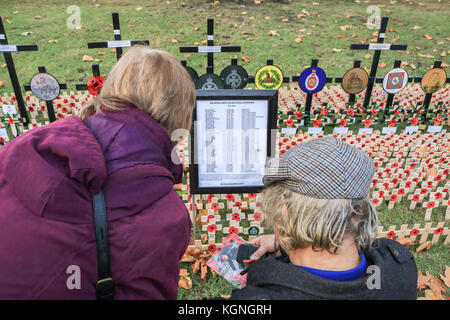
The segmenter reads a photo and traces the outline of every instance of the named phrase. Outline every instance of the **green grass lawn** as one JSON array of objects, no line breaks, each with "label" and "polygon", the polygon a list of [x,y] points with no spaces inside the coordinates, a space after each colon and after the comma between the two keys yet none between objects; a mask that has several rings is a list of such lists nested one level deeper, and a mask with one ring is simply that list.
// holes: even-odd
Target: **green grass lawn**
[{"label": "green grass lawn", "polygon": [[[274,1],[262,0],[260,4],[254,4],[254,0],[230,1],[184,0],[170,1],[133,1],[129,0],[93,1],[22,0],[0,0],[0,11],[10,44],[37,44],[40,51],[13,53],[18,76],[22,86],[36,73],[38,66],[43,66],[61,82],[67,83],[69,91],[74,90],[77,83],[86,83],[91,74],[91,63],[100,63],[101,74],[107,74],[116,60],[116,55],[108,49],[87,49],[87,42],[113,40],[111,12],[120,12],[122,39],[149,40],[151,47],[167,50],[196,69],[200,75],[206,72],[206,54],[181,54],[178,47],[197,45],[206,40],[206,18],[215,18],[215,45],[239,45],[243,48],[241,53],[220,53],[215,55],[215,73],[219,73],[235,55],[251,76],[271,58],[287,77],[297,74],[310,64],[312,58],[319,58],[319,66],[331,77],[342,76],[353,64],[353,59],[360,59],[362,68],[370,69],[373,52],[349,50],[351,43],[369,42],[377,36],[364,25],[370,14],[366,12],[370,5],[378,5],[382,14],[390,17],[385,42],[408,43],[408,51],[382,52],[377,76],[382,76],[393,66],[394,60],[399,59],[408,63],[406,69],[410,76],[422,76],[437,59],[443,60],[444,66],[448,66],[450,51],[450,26],[448,1],[403,1],[354,1],[348,0]],[[219,277],[208,276],[205,280],[201,280],[199,274],[191,274],[194,287],[190,290],[179,289],[179,299],[198,299],[230,294],[232,286]],[[419,269],[439,277],[450,263],[449,250],[440,242],[427,251],[419,253],[415,259]],[[380,219],[385,226],[418,223],[423,224],[424,210],[409,211],[406,206],[399,205],[392,210],[387,210],[385,205],[380,208]],[[78,31],[67,28],[66,22],[70,15],[66,11],[69,5],[78,5],[81,11],[81,27]],[[5,63],[0,57],[0,83],[5,80],[5,85],[0,88],[0,95],[13,93]],[[438,208],[432,218],[443,222],[443,211]],[[94,58],[95,62],[85,62],[81,59],[85,54]],[[192,271],[189,263],[183,263],[181,267]]]},{"label": "green grass lawn", "polygon": [[[332,77],[341,76],[352,66],[354,58],[362,60],[362,67],[370,68],[372,59],[364,56],[370,52],[349,49],[351,43],[371,41],[376,30],[370,30],[364,25],[370,15],[367,11],[369,5],[379,5],[381,15],[388,15],[390,19],[385,42],[408,43],[408,50],[401,52],[382,52],[380,62],[385,68],[379,68],[378,76],[383,76],[397,59],[408,62],[406,69],[411,75],[421,76],[432,64],[435,59],[448,60],[440,54],[449,55],[449,39],[450,20],[443,18],[450,15],[450,7],[443,1],[392,1],[337,1],[333,0],[321,1],[264,1],[260,4],[254,4],[253,0],[231,1],[186,0],[182,1],[133,1],[129,0],[93,1],[72,1],[68,3],[55,0],[37,1],[0,0],[0,11],[10,44],[24,44],[37,43],[39,52],[22,52],[13,54],[19,78],[22,85],[28,82],[37,71],[38,66],[43,65],[62,82],[66,82],[73,91],[77,82],[85,83],[91,72],[91,62],[82,62],[83,54],[99,60],[102,73],[107,74],[117,57],[107,49],[87,49],[87,42],[113,40],[111,12],[119,12],[123,39],[149,39],[151,47],[164,49],[174,54],[180,60],[184,59],[202,75],[206,68],[205,54],[191,54],[187,57],[179,52],[179,46],[191,46],[206,39],[206,18],[215,18],[215,40],[217,45],[241,45],[242,53],[221,53],[216,55],[215,72],[219,73],[235,55],[252,76],[270,58],[289,76],[302,71],[310,62],[312,58],[319,58],[319,65]],[[70,15],[66,11],[69,5],[79,5],[81,14],[81,30],[67,29],[66,22]],[[6,67],[1,67],[0,80],[7,82],[0,92],[12,92]],[[303,39],[300,44],[295,41],[300,35]],[[249,62],[241,61],[244,56],[250,58]],[[97,55],[98,51],[104,51],[106,55]],[[53,44],[49,43],[50,39],[58,41]],[[432,39],[425,38],[424,34],[428,34]],[[276,31],[272,37],[269,31]]]}]

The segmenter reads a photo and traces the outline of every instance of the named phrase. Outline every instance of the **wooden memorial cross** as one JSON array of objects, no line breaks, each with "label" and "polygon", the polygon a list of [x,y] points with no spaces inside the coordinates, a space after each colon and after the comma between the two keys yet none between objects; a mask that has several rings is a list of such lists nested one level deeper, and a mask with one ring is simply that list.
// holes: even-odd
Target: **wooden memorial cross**
[{"label": "wooden memorial cross", "polygon": [[369,79],[367,87],[364,101],[363,106],[365,110],[369,105],[374,83],[376,78],[376,74],[379,62],[381,51],[386,50],[407,50],[407,44],[384,44],[385,34],[389,18],[385,16],[386,17],[382,17],[381,23],[377,38],[377,43],[365,43],[359,44],[353,43],[350,47],[351,50],[373,50],[375,51],[370,72]]},{"label": "wooden memorial cross", "polygon": [[[312,103],[313,95],[315,95],[311,93],[307,93],[306,101],[305,103],[304,122],[305,127],[309,122],[310,118],[310,114]],[[317,67],[318,65],[319,60],[317,59],[312,59],[311,62],[311,67]],[[297,82],[299,81],[300,76],[292,76],[292,81]],[[332,83],[333,79],[334,78],[328,77],[326,77],[326,83]]]},{"label": "wooden memorial cross", "polygon": [[[426,124],[427,120],[428,120],[427,115],[429,107],[433,94],[434,93],[426,93],[423,103],[423,105],[425,109],[421,118],[421,122],[422,124]],[[442,61],[440,60],[435,60],[433,67],[434,68],[440,68],[442,63]],[[422,79],[422,77],[414,77],[414,82],[418,82],[420,83]],[[446,81],[448,84],[449,80],[448,77]]]},{"label": "wooden memorial cross", "polygon": [[[385,107],[384,112],[381,113],[380,123],[383,123],[385,119],[386,116],[389,115],[389,108],[392,106],[394,98],[395,93],[393,94],[389,93],[387,99]],[[394,64],[394,68],[400,68],[401,64],[401,60],[395,60]],[[384,78],[385,77],[380,77],[382,78],[376,78],[376,82],[378,83],[382,83]],[[412,77],[408,77],[408,82],[412,82],[414,78]]]},{"label": "wooden memorial cross", "polygon": [[207,74],[214,74],[214,53],[225,52],[241,52],[241,46],[214,46],[214,19],[207,19],[207,46],[186,46],[180,47],[180,53],[207,53]]},{"label": "wooden memorial cross", "polygon": [[3,23],[0,16],[0,52],[2,52],[5,60],[10,77],[16,99],[20,112],[23,124],[28,125],[29,121],[27,112],[23,98],[20,86],[11,52],[32,51],[37,51],[38,49],[37,44],[25,45],[9,45]]},{"label": "wooden memorial cross", "polygon": [[[255,77],[253,76],[249,76],[248,79],[248,83],[255,83]],[[273,64],[273,59],[267,59],[266,61],[266,65],[273,65],[274,63]],[[290,81],[289,77],[284,76],[283,79],[283,83],[289,83]]]},{"label": "wooden memorial cross", "polygon": [[119,13],[112,13],[113,27],[114,37],[114,41],[92,42],[88,42],[88,48],[115,48],[116,52],[117,60],[119,60],[122,54],[123,50],[122,48],[126,47],[130,47],[137,44],[142,44],[149,45],[149,40],[122,40],[119,19]]},{"label": "wooden memorial cross", "polygon": [[[349,94],[348,104],[349,106],[354,105],[356,96],[355,94]],[[354,68],[360,68],[361,62],[361,60],[354,60],[353,67]],[[343,77],[336,77],[335,79],[335,83],[342,83]]]},{"label": "wooden memorial cross", "polygon": [[[56,120],[55,114],[53,106],[53,100],[48,100],[50,101],[45,101],[49,118],[49,121],[52,122]],[[38,68],[38,72],[41,73],[46,73],[46,69],[45,66],[39,66]],[[24,84],[24,89],[27,91],[31,91],[31,86],[30,84],[26,84],[25,86]],[[59,88],[62,89],[67,89],[67,87],[65,83],[59,83]]]},{"label": "wooden memorial cross", "polygon": [[[92,67],[92,74],[95,78],[96,77],[100,76],[100,69],[98,64],[93,64]],[[84,90],[88,90],[88,87],[86,83],[82,84],[76,84],[76,90],[79,91]]]}]

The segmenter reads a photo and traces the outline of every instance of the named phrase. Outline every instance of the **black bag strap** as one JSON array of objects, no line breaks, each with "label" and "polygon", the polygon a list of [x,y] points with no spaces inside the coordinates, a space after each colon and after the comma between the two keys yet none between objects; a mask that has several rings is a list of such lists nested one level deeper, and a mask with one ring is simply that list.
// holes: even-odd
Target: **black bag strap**
[{"label": "black bag strap", "polygon": [[94,219],[97,253],[98,275],[98,280],[96,284],[96,295],[98,300],[113,300],[115,292],[114,289],[114,284],[110,268],[110,257],[108,235],[108,227],[107,216],[103,191],[101,190],[93,196]]}]

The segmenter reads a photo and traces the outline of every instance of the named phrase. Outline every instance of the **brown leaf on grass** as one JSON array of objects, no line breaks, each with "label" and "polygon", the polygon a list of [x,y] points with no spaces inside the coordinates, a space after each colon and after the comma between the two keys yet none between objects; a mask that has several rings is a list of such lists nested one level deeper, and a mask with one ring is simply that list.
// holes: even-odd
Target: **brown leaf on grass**
[{"label": "brown leaf on grass", "polygon": [[202,233],[201,235],[201,239],[202,243],[206,243],[208,240],[208,235],[206,233]]},{"label": "brown leaf on grass", "polygon": [[294,40],[296,43],[301,43],[303,41],[303,37],[304,36],[300,35]]},{"label": "brown leaf on grass", "polygon": [[86,62],[87,61],[94,61],[94,58],[90,56],[86,55],[85,54],[82,58],[82,61]]},{"label": "brown leaf on grass", "polygon": [[182,190],[182,184],[176,184],[173,186],[174,190]]},{"label": "brown leaf on grass", "polygon": [[426,275],[429,279],[428,284],[429,288],[435,292],[444,292],[446,291],[446,287],[445,286],[436,276],[430,275],[428,271],[427,270]]},{"label": "brown leaf on grass", "polygon": [[417,287],[418,290],[422,290],[426,288],[428,285],[428,280],[429,280],[427,276],[424,276],[420,270],[418,270],[418,274]]},{"label": "brown leaf on grass", "polygon": [[250,57],[246,56],[243,56],[242,59],[244,62],[250,62],[251,58],[250,60]]},{"label": "brown leaf on grass", "polygon": [[426,249],[426,250],[430,250],[428,249],[430,248],[432,244],[431,241],[427,241],[423,243],[416,248],[416,253],[418,253]]},{"label": "brown leaf on grass", "polygon": [[345,35],[338,35],[337,38],[344,39],[345,37]]},{"label": "brown leaf on grass", "polygon": [[340,30],[344,31],[350,28],[352,28],[352,25],[345,25],[343,26],[339,26]]},{"label": "brown leaf on grass", "polygon": [[446,56],[446,52],[444,51],[442,51],[440,55],[440,56],[445,57]]},{"label": "brown leaf on grass", "polygon": [[204,259],[209,260],[211,258],[212,254],[212,253],[208,251],[205,251],[201,253],[198,257],[200,259]]},{"label": "brown leaf on grass", "polygon": [[428,39],[431,40],[433,39],[433,37],[426,33],[423,35],[423,36]]},{"label": "brown leaf on grass", "polygon": [[409,248],[409,245],[413,243],[414,241],[415,243],[415,239],[411,238],[408,238],[404,237],[402,238],[398,238],[395,240],[407,248]]},{"label": "brown leaf on grass", "polygon": [[228,299],[232,296],[230,295],[228,295],[220,294],[218,295],[224,299]]},{"label": "brown leaf on grass", "polygon": [[378,67],[383,68],[387,67],[386,66],[386,63],[384,62],[382,62],[378,64]]},{"label": "brown leaf on grass", "polygon": [[274,30],[270,30],[269,33],[270,36],[279,36],[279,35],[278,31]]},{"label": "brown leaf on grass", "polygon": [[369,59],[373,56],[370,54],[365,54],[364,57],[365,59]]},{"label": "brown leaf on grass", "polygon": [[340,52],[343,50],[341,49],[334,48],[333,47],[332,52]]},{"label": "brown leaf on grass", "polygon": [[194,256],[199,256],[201,254],[201,250],[198,248],[195,248],[191,249],[188,251],[187,252],[189,255]]},{"label": "brown leaf on grass", "polygon": [[289,18],[284,18],[283,17],[282,22],[288,22],[289,20]]},{"label": "brown leaf on grass", "polygon": [[429,54],[425,54],[419,53],[418,56],[426,58],[434,58],[434,56]]},{"label": "brown leaf on grass", "polygon": [[205,279],[207,274],[208,268],[205,261],[204,260],[200,260],[202,261],[201,266],[201,279],[203,280]]},{"label": "brown leaf on grass", "polygon": [[180,271],[179,276],[182,277],[188,277],[189,275],[189,274],[187,270],[188,269],[180,269]]},{"label": "brown leaf on grass", "polygon": [[99,51],[98,50],[97,55],[105,55],[105,52],[103,51]]},{"label": "brown leaf on grass", "polygon": [[5,85],[5,81],[0,81],[0,87],[4,87]]},{"label": "brown leaf on grass", "polygon": [[183,278],[179,279],[178,286],[184,289],[189,290],[192,288],[192,278],[191,280],[188,276],[187,278]]},{"label": "brown leaf on grass", "polygon": [[116,48],[112,49],[111,48],[110,53],[116,53],[116,49],[114,49]]},{"label": "brown leaf on grass", "polygon": [[450,64],[445,63],[447,62],[442,62],[441,65],[441,67],[445,68],[450,66],[448,65]]},{"label": "brown leaf on grass", "polygon": [[193,273],[197,273],[200,269],[200,267],[202,260],[198,259],[198,261],[197,259],[193,265],[192,263],[192,267]]},{"label": "brown leaf on grass", "polygon": [[174,43],[178,43],[180,42],[176,39],[169,39],[168,42]]},{"label": "brown leaf on grass", "polygon": [[434,290],[425,290],[425,298],[427,298],[433,300],[445,300],[445,299],[440,292],[432,291]]},{"label": "brown leaf on grass", "polygon": [[446,266],[445,272],[444,275],[446,276],[440,275],[440,276],[446,286],[450,288],[450,267]]},{"label": "brown leaf on grass", "polygon": [[404,61],[402,61],[401,64],[400,68],[401,67],[403,69],[404,69],[410,64],[408,62]]},{"label": "brown leaf on grass", "polygon": [[216,271],[211,268],[210,269],[211,273],[213,277],[216,277],[217,275],[217,273],[215,272]]},{"label": "brown leaf on grass", "polygon": [[182,258],[181,261],[182,262],[192,262],[196,261],[195,257],[194,257],[190,255],[188,255],[185,253]]}]

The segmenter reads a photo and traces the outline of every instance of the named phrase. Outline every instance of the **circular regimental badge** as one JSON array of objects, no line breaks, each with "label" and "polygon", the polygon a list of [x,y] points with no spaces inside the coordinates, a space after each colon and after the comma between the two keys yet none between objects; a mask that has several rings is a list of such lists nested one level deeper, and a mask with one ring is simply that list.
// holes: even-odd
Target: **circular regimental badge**
[{"label": "circular regimental badge", "polygon": [[363,91],[366,87],[368,83],[369,78],[367,73],[364,69],[360,68],[354,68],[347,71],[342,79],[342,83],[341,83],[343,90],[350,94],[357,94]]},{"label": "circular regimental badge", "polygon": [[221,78],[214,74],[205,74],[201,76],[200,76],[197,82],[196,83],[196,88],[202,90],[213,90],[224,89],[224,84]]},{"label": "circular regimental badge", "polygon": [[198,81],[199,77],[197,72],[196,71],[196,70],[191,67],[187,66],[185,66],[186,71],[187,71],[191,78],[194,83],[194,84]]},{"label": "circular regimental badge", "polygon": [[60,92],[60,85],[55,77],[47,73],[38,73],[31,79],[30,84],[31,90],[35,96],[41,100],[46,101],[50,101],[55,99],[59,96]]},{"label": "circular regimental badge", "polygon": [[255,236],[259,234],[259,228],[255,226],[251,226],[248,230],[248,234],[252,236]]},{"label": "circular regimental badge", "polygon": [[311,67],[304,70],[301,74],[299,78],[299,88],[306,93],[310,93],[310,94],[318,92],[323,89],[326,83],[326,75],[324,71],[320,68],[316,67]]},{"label": "circular regimental badge", "polygon": [[280,88],[283,82],[283,74],[280,68],[272,65],[266,65],[258,70],[255,77],[255,84],[258,89],[269,90],[276,90]]},{"label": "circular regimental badge", "polygon": [[404,69],[400,68],[397,68],[390,70],[385,76],[383,80],[383,88],[386,92],[390,94],[394,94],[399,92],[403,90],[406,86],[408,82],[408,75],[406,71]]},{"label": "circular regimental badge", "polygon": [[223,69],[220,75],[220,77],[224,83],[226,89],[242,89],[247,85],[248,81],[248,74],[246,70],[242,67],[237,65],[230,65]]},{"label": "circular regimental badge", "polygon": [[424,92],[428,94],[429,93],[430,94],[436,92],[441,89],[444,85],[446,81],[447,75],[444,69],[440,68],[435,68],[428,70],[422,78],[421,82],[421,86]]}]

